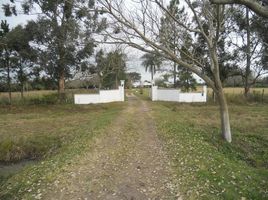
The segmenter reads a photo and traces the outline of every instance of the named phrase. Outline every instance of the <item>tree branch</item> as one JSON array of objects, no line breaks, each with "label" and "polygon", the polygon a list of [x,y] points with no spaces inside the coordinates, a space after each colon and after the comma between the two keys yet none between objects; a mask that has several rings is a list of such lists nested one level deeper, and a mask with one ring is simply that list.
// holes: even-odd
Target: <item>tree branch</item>
[{"label": "tree branch", "polygon": [[209,1],[213,4],[235,4],[244,5],[246,6],[257,14],[263,17],[268,18],[268,6],[264,6],[259,3],[255,0],[211,0]]}]

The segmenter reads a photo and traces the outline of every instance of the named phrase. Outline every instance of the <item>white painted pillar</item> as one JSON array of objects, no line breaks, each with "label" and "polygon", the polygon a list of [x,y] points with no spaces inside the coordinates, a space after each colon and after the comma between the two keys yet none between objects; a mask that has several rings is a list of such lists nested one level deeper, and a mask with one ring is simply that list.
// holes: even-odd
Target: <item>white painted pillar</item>
[{"label": "white painted pillar", "polygon": [[205,84],[203,87],[203,93],[202,91],[203,94],[204,100],[206,103],[207,99],[207,86]]},{"label": "white painted pillar", "polygon": [[120,101],[124,101],[125,97],[124,88],[125,80],[120,80],[119,92],[120,96]]},{"label": "white painted pillar", "polygon": [[152,89],[152,101],[157,101],[157,93],[158,87],[156,86],[152,86],[151,91]]}]

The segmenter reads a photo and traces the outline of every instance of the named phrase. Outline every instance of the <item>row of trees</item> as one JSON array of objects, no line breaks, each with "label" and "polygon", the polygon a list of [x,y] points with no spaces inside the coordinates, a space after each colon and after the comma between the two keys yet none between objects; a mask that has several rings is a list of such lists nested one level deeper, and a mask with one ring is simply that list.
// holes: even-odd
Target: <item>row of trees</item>
[{"label": "row of trees", "polygon": [[[29,21],[24,27],[20,25],[10,29],[6,21],[1,20],[0,35],[0,82],[4,83],[1,88],[9,90],[9,100],[11,104],[11,92],[15,82],[19,85],[22,98],[25,87],[30,85],[34,89],[39,89],[43,88],[50,89],[58,88],[60,100],[64,98],[65,83],[67,79],[75,77],[79,79],[87,79],[96,75],[98,80],[98,87],[107,87],[105,88],[117,87],[119,79],[125,79],[126,63],[126,57],[120,49],[111,52],[106,55],[102,49],[95,54],[95,62],[92,62],[96,45],[93,38],[93,34],[98,34],[106,27],[105,18],[99,19],[100,12],[96,9],[95,2],[91,0],[85,1],[43,1],[25,1],[21,3],[21,12],[25,14],[34,14],[35,10],[41,10],[36,20]],[[6,16],[17,15],[18,9],[18,5],[11,0],[11,4],[2,4]]]},{"label": "row of trees", "polygon": [[[0,39],[1,45],[0,51],[1,65],[2,70],[6,72],[7,81],[9,90],[11,82],[12,68],[21,72],[18,78],[22,83],[22,90],[26,77],[26,72],[30,73],[30,68],[42,72],[57,84],[60,99],[64,98],[65,80],[70,77],[77,71],[89,66],[89,59],[93,54],[95,45],[91,35],[99,32],[105,27],[105,21],[98,18],[99,13],[95,8],[95,4],[93,0],[83,1],[76,1],[72,0],[66,1],[46,1],[38,0],[36,1],[23,1],[21,4],[23,14],[34,14],[35,10],[40,10],[37,20],[31,21],[24,27],[18,26],[10,31],[6,22],[2,22]],[[18,5],[11,0],[11,4],[2,4],[6,16],[17,15],[18,11],[16,7]],[[11,92],[10,99],[11,101]]]}]

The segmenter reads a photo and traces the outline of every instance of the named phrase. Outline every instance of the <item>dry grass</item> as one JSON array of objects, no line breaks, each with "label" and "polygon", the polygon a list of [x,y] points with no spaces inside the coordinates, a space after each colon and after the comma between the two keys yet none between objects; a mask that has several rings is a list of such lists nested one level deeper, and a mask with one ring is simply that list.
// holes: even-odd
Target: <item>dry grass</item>
[{"label": "dry grass", "polygon": [[[226,88],[224,88],[224,92],[227,94],[239,94],[243,95],[244,91],[244,88],[228,87]],[[264,89],[264,94],[268,95],[268,88],[252,88],[250,91],[250,93],[257,92],[262,93]],[[210,94],[212,93],[212,89],[210,88],[208,88],[208,93]]]},{"label": "dry grass", "polygon": [[67,143],[74,138],[77,131],[80,128],[87,127],[92,128],[96,125],[94,123],[98,117],[100,117],[107,112],[112,112],[119,109],[119,104],[102,105],[95,105],[79,106],[67,104],[65,105],[48,105],[38,106],[34,105],[30,106],[0,106],[0,161],[12,162],[24,159],[33,159],[38,158],[47,154],[52,153],[65,143]]},{"label": "dry grass", "polygon": [[[58,92],[55,90],[35,90],[37,91],[32,91],[24,92],[24,96],[25,98],[32,97],[30,98],[38,97],[42,97],[43,95],[54,94]],[[12,98],[18,99],[16,98],[21,98],[21,93],[19,92],[12,92]],[[9,93],[7,92],[0,92],[0,99],[4,98],[8,98]]]},{"label": "dry grass", "polygon": [[[53,104],[58,103],[58,99],[57,97],[58,93],[57,90],[38,90],[36,91],[29,91],[24,93],[24,99],[21,98],[21,93],[19,92],[12,92],[12,103],[13,105],[28,104]],[[87,94],[98,93],[98,89],[66,89],[65,91],[66,103],[73,103],[74,95],[75,94],[82,94],[80,93]],[[6,92],[0,92],[0,104],[8,104],[9,102],[9,94]]]},{"label": "dry grass", "polygon": [[[24,96],[25,98],[30,97],[42,97],[43,95],[56,94],[57,94],[57,90],[35,90],[33,91],[26,91],[24,92]],[[66,93],[97,93],[97,90],[91,89],[66,89]],[[9,93],[7,92],[0,92],[0,99],[3,98],[8,98]],[[12,97],[15,98],[21,98],[21,93],[19,92],[12,92]]]}]

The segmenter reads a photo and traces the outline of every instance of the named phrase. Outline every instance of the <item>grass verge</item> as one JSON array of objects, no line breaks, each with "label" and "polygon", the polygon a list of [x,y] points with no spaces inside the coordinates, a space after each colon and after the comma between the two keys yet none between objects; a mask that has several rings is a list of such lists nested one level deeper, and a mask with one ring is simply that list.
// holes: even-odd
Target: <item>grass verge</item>
[{"label": "grass verge", "polygon": [[172,158],[177,173],[181,191],[185,199],[244,199],[268,199],[268,109],[268,105],[247,106],[230,105],[231,122],[233,135],[233,142],[229,145],[221,139],[219,127],[220,127],[218,107],[214,105],[200,104],[183,104],[158,102],[152,104],[152,107],[157,126],[159,136],[164,142]]}]

